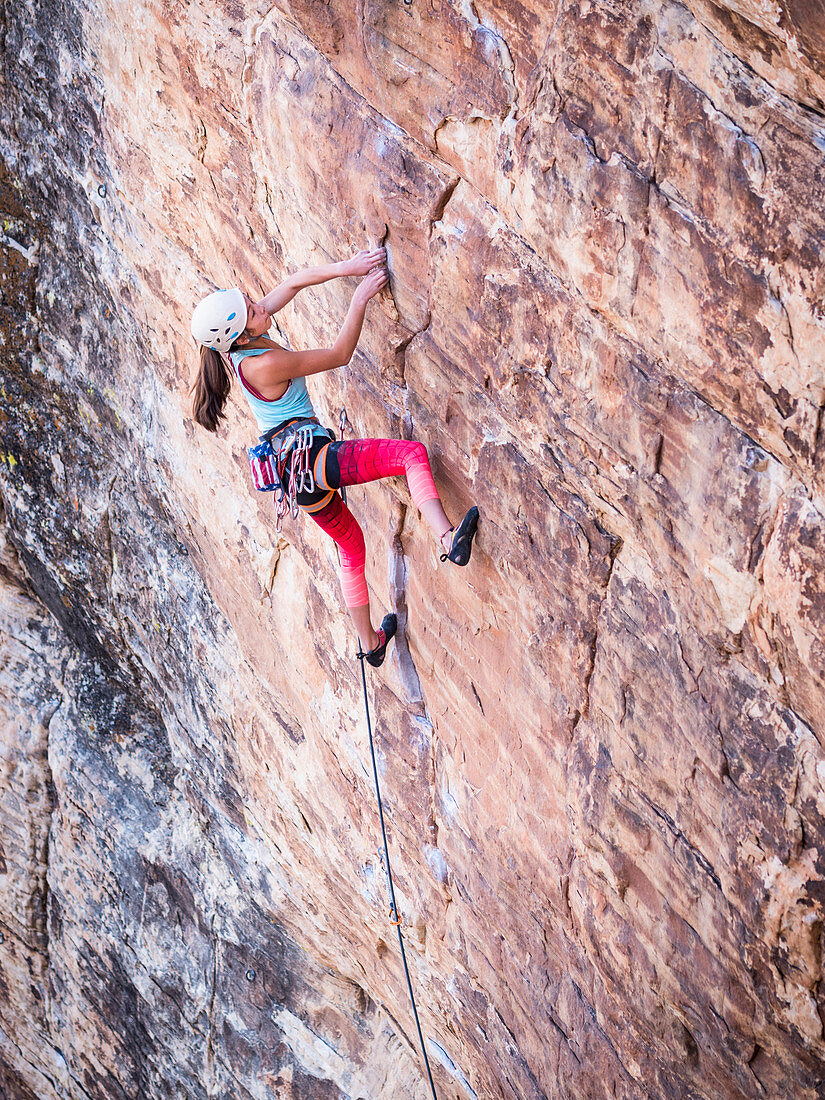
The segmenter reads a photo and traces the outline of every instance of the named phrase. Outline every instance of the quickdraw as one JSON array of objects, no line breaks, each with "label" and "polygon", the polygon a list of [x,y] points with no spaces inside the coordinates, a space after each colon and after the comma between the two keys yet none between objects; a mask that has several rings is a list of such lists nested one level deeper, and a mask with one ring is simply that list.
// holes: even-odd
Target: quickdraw
[{"label": "quickdraw", "polygon": [[[309,464],[309,453],[313,438],[313,430],[311,426],[305,426],[298,429],[295,434],[295,440],[291,452],[291,471],[290,482],[294,495],[303,492],[312,493],[315,488],[314,476]],[[297,514],[297,503],[293,512],[293,519]]]},{"label": "quickdraw", "polygon": [[[310,419],[301,419],[279,430],[265,433],[256,446],[248,449],[248,453],[253,482],[258,491],[273,491],[276,509],[276,530],[280,532],[283,518],[289,511],[294,519],[299,511],[297,495],[304,492],[311,493],[315,490],[316,484],[310,464],[310,452],[318,422]],[[285,472],[289,464],[289,476],[285,478]]]}]

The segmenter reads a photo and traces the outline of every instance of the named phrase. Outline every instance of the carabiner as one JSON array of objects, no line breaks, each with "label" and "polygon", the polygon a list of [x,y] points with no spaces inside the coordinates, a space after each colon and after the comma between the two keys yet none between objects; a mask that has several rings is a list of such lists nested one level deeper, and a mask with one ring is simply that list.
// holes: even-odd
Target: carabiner
[{"label": "carabiner", "polygon": [[299,450],[304,451],[308,451],[312,445],[313,435],[313,428],[309,425],[304,425],[297,431],[296,440]]}]

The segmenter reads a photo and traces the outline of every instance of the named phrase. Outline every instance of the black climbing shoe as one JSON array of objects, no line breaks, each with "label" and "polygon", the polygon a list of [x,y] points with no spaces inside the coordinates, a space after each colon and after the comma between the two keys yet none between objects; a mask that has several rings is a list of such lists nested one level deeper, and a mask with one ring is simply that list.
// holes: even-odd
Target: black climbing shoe
[{"label": "black climbing shoe", "polygon": [[372,667],[378,667],[383,663],[388,643],[396,633],[397,627],[397,616],[393,613],[388,613],[383,619],[380,627],[377,632],[379,640],[379,644],[369,652],[359,652],[357,657],[365,659]]},{"label": "black climbing shoe", "polygon": [[470,559],[473,539],[476,533],[479,516],[478,507],[472,506],[454,532],[450,550],[440,555],[441,562],[448,560],[460,566],[466,566]]}]

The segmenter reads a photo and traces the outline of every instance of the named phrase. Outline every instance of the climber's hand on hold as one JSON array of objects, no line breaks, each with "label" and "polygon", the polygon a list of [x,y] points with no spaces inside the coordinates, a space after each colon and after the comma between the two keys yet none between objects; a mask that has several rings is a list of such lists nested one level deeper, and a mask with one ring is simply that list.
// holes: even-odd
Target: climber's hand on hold
[{"label": "climber's hand on hold", "polygon": [[280,310],[293,299],[298,292],[308,287],[318,285],[336,278],[349,275],[364,276],[386,264],[386,250],[382,248],[362,250],[349,260],[299,270],[290,275],[287,279],[267,294],[257,305],[266,311],[270,316]]},{"label": "climber's hand on hold", "polygon": [[389,277],[385,267],[376,267],[361,280],[353,295],[347,315],[333,346],[329,348],[296,352],[276,346],[257,356],[245,369],[250,377],[250,381],[259,389],[265,399],[276,399],[284,391],[269,393],[282,386],[284,382],[296,377],[312,375],[346,365],[352,357],[360,335],[368,302],[387,285]]},{"label": "climber's hand on hold", "polygon": [[389,276],[385,267],[381,267],[373,270],[367,275],[363,279],[356,290],[353,298],[353,302],[357,301],[365,304],[376,295],[388,284]]},{"label": "climber's hand on hold", "polygon": [[355,276],[365,276],[376,268],[386,264],[386,248],[380,247],[372,250],[362,250],[350,259],[343,262],[344,269],[343,274]]}]

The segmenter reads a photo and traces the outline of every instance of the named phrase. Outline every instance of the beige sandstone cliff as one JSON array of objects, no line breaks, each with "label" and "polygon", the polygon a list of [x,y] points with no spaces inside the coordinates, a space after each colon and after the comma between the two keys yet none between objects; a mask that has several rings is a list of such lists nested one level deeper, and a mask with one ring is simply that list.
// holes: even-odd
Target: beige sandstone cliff
[{"label": "beige sandstone cliff", "polygon": [[[453,515],[477,499],[484,519],[470,569],[444,568],[400,481],[351,492],[370,545],[368,575],[377,606],[398,608],[404,631],[384,668],[370,677],[402,923],[440,1098],[811,1099],[825,1095],[823,904],[825,900],[825,396],[822,246],[825,241],[825,12],[814,0],[547,0],[276,0],[275,4],[21,0],[0,10],[2,66],[0,305],[2,329],[0,630],[0,1094],[9,1100],[150,1100],[169,1097],[422,1100],[428,1095],[387,906],[354,647],[341,606],[331,542],[305,521],[276,532],[270,499],[250,489],[244,452],[254,427],[237,393],[227,428],[214,438],[192,425],[185,394],[195,366],[187,315],[204,289],[239,283],[258,294],[293,269],[385,242],[393,284],[372,308],[352,366],[311,386],[326,418],[346,404],[352,433],[422,438]],[[278,321],[293,347],[321,346],[333,337],[354,286],[350,280],[304,292]]]}]

